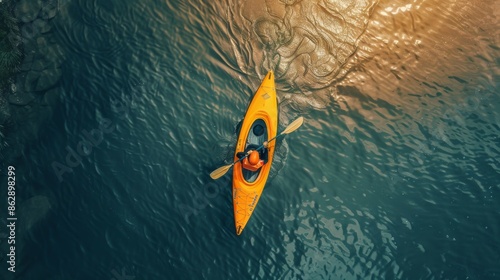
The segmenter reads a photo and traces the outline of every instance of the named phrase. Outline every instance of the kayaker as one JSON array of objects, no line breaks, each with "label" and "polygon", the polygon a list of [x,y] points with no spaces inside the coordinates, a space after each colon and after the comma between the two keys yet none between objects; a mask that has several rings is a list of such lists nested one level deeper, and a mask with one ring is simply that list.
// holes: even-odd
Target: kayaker
[{"label": "kayaker", "polygon": [[[242,160],[243,168],[254,172],[259,170],[266,162],[263,158],[262,160],[259,151],[256,150],[251,148],[246,153],[242,152],[241,152],[237,154],[238,158],[240,158],[246,155],[249,155]],[[267,142],[266,140],[263,144],[265,150],[267,147]]]},{"label": "kayaker", "polygon": [[242,163],[244,168],[251,171],[255,171],[254,172],[260,169],[264,164],[264,160],[261,159],[258,151],[254,150],[250,152],[250,155],[243,159]]}]

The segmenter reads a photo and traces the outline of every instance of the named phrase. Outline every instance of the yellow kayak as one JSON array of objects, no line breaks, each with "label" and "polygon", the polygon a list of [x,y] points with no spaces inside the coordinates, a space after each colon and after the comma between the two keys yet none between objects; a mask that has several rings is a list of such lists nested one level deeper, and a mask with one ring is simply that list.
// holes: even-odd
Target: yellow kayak
[{"label": "yellow kayak", "polygon": [[[265,142],[277,136],[278,120],[278,107],[273,70],[269,71],[260,85],[248,107],[242,123],[235,151],[234,160],[238,160],[238,153],[245,152],[249,150],[255,150]],[[241,160],[234,165],[232,191],[236,234],[240,235],[248,222],[257,204],[262,193],[270,172],[275,148],[275,141],[271,141],[266,149],[264,148],[260,153],[260,158],[264,160],[264,165],[255,171],[244,168]]]}]

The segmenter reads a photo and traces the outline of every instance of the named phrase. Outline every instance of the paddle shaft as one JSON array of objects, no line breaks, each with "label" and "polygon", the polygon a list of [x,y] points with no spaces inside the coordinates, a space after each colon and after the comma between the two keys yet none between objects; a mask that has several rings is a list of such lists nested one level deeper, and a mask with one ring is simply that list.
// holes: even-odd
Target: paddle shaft
[{"label": "paddle shaft", "polygon": [[[302,125],[303,121],[303,117],[300,117],[294,121],[284,130],[278,135],[265,142],[267,146],[271,141],[275,140],[279,136],[288,134],[294,131],[300,127]],[[217,169],[210,174],[211,178],[213,179],[217,179],[224,175],[229,169],[237,163],[249,156],[249,155],[248,151],[244,156],[240,158],[236,161],[229,165],[223,166]],[[258,151],[265,147],[264,143],[263,145],[262,145],[256,149]]]}]

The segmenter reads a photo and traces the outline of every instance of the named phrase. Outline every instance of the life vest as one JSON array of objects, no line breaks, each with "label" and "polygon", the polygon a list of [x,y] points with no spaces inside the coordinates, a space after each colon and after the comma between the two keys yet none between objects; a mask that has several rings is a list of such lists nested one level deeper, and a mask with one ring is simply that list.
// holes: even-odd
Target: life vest
[{"label": "life vest", "polygon": [[254,172],[260,169],[264,164],[264,160],[260,159],[258,163],[254,165],[250,164],[250,163],[247,156],[246,158],[243,159],[242,163],[244,168],[246,169]]}]

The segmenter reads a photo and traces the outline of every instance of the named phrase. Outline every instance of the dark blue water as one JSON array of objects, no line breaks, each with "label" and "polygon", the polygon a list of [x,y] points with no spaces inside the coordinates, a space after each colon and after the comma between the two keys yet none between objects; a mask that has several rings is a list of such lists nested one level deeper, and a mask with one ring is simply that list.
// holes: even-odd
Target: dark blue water
[{"label": "dark blue water", "polygon": [[[472,3],[461,1],[430,1],[398,2],[273,1],[212,3],[191,1],[74,1],[62,1],[51,31],[65,54],[60,90],[60,103],[52,118],[16,161],[7,164],[17,167],[18,195],[22,228],[18,233],[18,265],[14,279],[456,279],[500,279],[500,244],[500,169],[499,36],[493,1]],[[253,216],[241,236],[234,234],[231,194],[231,173],[214,182],[207,174],[231,160],[236,138],[235,130],[259,81],[268,69],[275,69],[280,103],[280,129],[300,115],[306,122],[298,131],[279,141],[272,174]],[[3,263],[0,274],[12,276]]]}]

